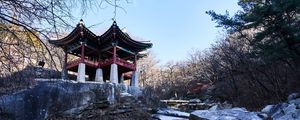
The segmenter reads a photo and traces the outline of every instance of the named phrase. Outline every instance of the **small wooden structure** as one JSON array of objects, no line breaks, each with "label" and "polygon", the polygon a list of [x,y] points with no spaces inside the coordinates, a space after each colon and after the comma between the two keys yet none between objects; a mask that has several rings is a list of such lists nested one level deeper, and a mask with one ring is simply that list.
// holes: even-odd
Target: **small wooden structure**
[{"label": "small wooden structure", "polygon": [[[67,75],[67,70],[77,72],[77,81],[82,82],[86,81],[86,79],[90,81],[105,82],[109,80],[113,83],[122,83],[124,79],[131,79],[131,85],[136,86],[138,85],[138,81],[137,60],[145,55],[139,53],[152,47],[152,43],[146,43],[133,40],[128,34],[123,32],[117,25],[116,21],[114,21],[111,27],[103,34],[99,36],[96,35],[87,28],[84,25],[83,21],[81,20],[74,30],[70,34],[63,38],[58,40],[50,40],[49,42],[54,45],[62,48],[65,52],[65,63],[62,74],[63,79],[66,79]],[[68,61],[68,53],[79,57],[73,61]]]}]

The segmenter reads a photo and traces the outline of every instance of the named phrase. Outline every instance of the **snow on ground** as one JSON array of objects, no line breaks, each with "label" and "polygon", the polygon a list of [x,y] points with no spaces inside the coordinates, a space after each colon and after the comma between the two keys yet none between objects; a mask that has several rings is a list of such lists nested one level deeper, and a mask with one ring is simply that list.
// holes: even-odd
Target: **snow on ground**
[{"label": "snow on ground", "polygon": [[171,116],[164,115],[158,114],[153,114],[152,117],[156,119],[163,120],[188,120],[188,118],[184,118]]},{"label": "snow on ground", "polygon": [[157,114],[160,114],[172,116],[183,117],[188,118],[190,115],[190,113],[183,112],[172,109],[166,109],[168,108],[164,109],[160,109],[158,112],[157,110]]}]

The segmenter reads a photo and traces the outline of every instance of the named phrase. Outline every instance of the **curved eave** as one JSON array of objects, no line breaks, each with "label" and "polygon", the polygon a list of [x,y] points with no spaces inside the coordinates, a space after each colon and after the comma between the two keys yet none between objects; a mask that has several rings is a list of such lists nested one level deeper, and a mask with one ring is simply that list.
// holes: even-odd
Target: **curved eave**
[{"label": "curved eave", "polygon": [[61,46],[71,42],[78,37],[79,33],[78,35],[79,31],[79,28],[77,27],[76,26],[74,30],[73,28],[73,31],[65,37],[57,40],[49,40],[49,43],[54,45],[57,46]]},{"label": "curved eave", "polygon": [[113,31],[112,32],[113,26],[113,24],[110,28],[97,38],[100,38],[98,40],[100,44],[106,42],[107,39],[108,41],[107,37],[108,38],[112,35]]},{"label": "curved eave", "polygon": [[87,28],[84,26],[83,27],[84,34],[89,36],[93,39],[91,40],[97,40],[97,35],[95,34]]},{"label": "curved eave", "polygon": [[117,27],[118,29],[117,30],[117,34],[118,34],[124,38],[125,39],[120,39],[123,40],[128,43],[130,44],[128,45],[135,47],[143,49],[151,48],[152,47],[152,43],[146,43],[137,41],[133,39],[127,34],[123,32],[119,29],[119,27]]},{"label": "curved eave", "polygon": [[119,27],[118,26],[113,24],[106,32],[99,37],[101,43],[106,42],[107,39],[108,41],[110,37],[112,37],[114,30],[115,28],[116,36],[116,37],[120,37],[119,40],[121,40],[125,43],[132,47],[139,49],[142,51],[146,49],[151,48],[153,44],[151,43],[146,43],[137,41],[133,39],[127,34],[121,31]]},{"label": "curved eave", "polygon": [[90,38],[91,40],[95,39],[93,40],[97,40],[97,36],[92,32],[84,26],[83,25],[81,30],[81,28],[79,24],[78,24],[70,34],[69,34],[65,37],[61,39],[55,40],[49,40],[49,44],[50,43],[56,46],[62,46],[72,42],[75,40],[76,40],[76,38],[80,37],[80,33],[82,29],[84,36]]}]

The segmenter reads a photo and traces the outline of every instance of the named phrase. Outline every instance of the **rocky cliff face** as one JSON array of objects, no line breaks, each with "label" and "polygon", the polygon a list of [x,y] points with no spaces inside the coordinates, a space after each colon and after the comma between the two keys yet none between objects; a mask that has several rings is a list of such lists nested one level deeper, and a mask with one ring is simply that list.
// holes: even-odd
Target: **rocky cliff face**
[{"label": "rocky cliff face", "polygon": [[30,120],[39,119],[37,120],[45,119],[54,115],[73,116],[71,115],[76,114],[89,106],[93,103],[106,103],[108,104],[114,102],[115,93],[114,86],[115,85],[109,84],[81,83],[76,83],[57,81],[43,81],[45,82],[40,82],[35,86],[29,89],[26,89],[10,95],[0,96],[0,120],[10,119],[25,120]]},{"label": "rocky cliff face", "polygon": [[130,94],[126,93],[121,93],[118,98],[118,99],[115,103],[108,106],[104,106],[106,105],[102,103],[104,102],[97,102],[93,103],[86,108],[75,114],[71,116],[63,115],[63,116],[58,114],[54,116],[48,117],[49,120],[100,120],[152,120],[151,115],[149,109],[138,101],[135,97]]}]

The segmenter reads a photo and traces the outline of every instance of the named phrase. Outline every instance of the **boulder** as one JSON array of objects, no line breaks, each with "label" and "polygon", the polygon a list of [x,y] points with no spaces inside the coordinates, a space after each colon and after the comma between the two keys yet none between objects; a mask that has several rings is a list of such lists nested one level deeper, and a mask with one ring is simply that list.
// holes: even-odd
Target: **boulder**
[{"label": "boulder", "polygon": [[271,112],[271,111],[274,106],[275,105],[268,105],[264,107],[261,111],[261,112],[266,113],[267,113],[267,114]]},{"label": "boulder", "polygon": [[300,94],[298,93],[293,93],[289,95],[287,99],[289,100],[287,101],[293,100],[297,98],[300,98]]},{"label": "boulder", "polygon": [[274,118],[272,119],[277,118],[278,118],[283,115],[284,115],[284,113],[282,109],[288,106],[288,104],[286,103],[280,103],[282,104],[278,104],[274,106],[268,114],[269,116],[270,114],[271,118]]},{"label": "boulder", "polygon": [[211,111],[218,110],[220,109],[220,108],[218,104],[216,105],[215,105],[208,109]]},{"label": "boulder", "polygon": [[290,104],[300,105],[300,98],[296,98],[298,99],[293,99],[288,101],[289,105]]},{"label": "boulder", "polygon": [[296,105],[294,104],[289,104],[287,107],[283,108],[283,111],[285,114],[290,113],[294,111],[296,111]]},{"label": "boulder", "polygon": [[300,119],[300,111],[295,104],[291,104],[283,103],[282,104],[278,104],[273,107],[268,114],[272,119],[277,120],[295,120]]},{"label": "boulder", "polygon": [[255,112],[250,112],[243,108],[232,108],[232,109],[214,110],[197,110],[191,113],[189,119],[192,120],[201,120],[205,119],[212,120],[241,120],[239,119],[246,120],[262,120],[263,118]]},{"label": "boulder", "polygon": [[275,120],[299,120],[300,118],[300,110],[294,110],[296,111],[292,111],[281,116],[277,118],[272,118]]},{"label": "boulder", "polygon": [[300,97],[298,93],[294,93],[290,95],[289,94],[288,98],[287,103],[282,103],[274,105],[268,105],[260,111],[263,113],[267,114],[269,118],[269,119],[280,120],[296,120],[300,119],[300,100],[299,96]]}]

